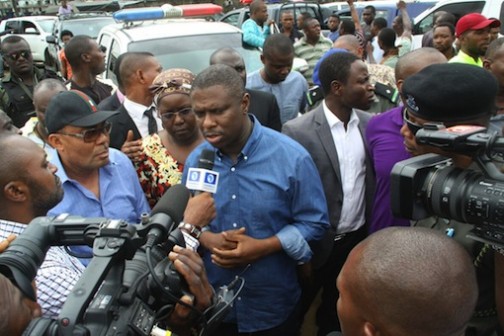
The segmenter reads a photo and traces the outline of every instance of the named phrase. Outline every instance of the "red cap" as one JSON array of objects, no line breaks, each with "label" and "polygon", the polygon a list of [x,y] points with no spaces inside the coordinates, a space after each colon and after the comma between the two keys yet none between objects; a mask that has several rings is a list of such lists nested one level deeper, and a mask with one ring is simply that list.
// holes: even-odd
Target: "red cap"
[{"label": "red cap", "polygon": [[499,20],[495,19],[488,19],[484,16],[478,13],[470,13],[460,18],[456,25],[456,37],[460,37],[460,35],[469,30],[477,30],[482,29],[488,27],[494,28],[495,27],[500,27],[501,24]]}]

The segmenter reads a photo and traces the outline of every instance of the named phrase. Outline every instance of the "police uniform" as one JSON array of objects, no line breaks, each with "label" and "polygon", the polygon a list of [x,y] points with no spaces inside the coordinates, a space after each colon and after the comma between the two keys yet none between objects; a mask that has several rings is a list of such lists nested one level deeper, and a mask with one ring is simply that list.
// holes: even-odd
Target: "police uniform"
[{"label": "police uniform", "polygon": [[44,70],[34,67],[34,81],[33,85],[26,85],[18,78],[9,74],[2,78],[0,85],[0,106],[9,116],[12,120],[14,125],[19,128],[22,128],[27,121],[33,116],[35,116],[35,109],[33,103],[33,89],[36,84],[43,79],[52,78],[62,80],[55,72],[46,69]]}]

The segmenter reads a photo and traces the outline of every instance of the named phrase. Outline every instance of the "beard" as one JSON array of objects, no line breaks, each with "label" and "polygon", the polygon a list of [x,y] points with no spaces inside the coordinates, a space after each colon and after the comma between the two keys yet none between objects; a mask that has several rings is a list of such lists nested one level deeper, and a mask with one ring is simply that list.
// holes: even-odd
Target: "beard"
[{"label": "beard", "polygon": [[35,216],[46,216],[48,211],[57,205],[63,198],[63,191],[59,177],[55,176],[55,183],[53,188],[49,189],[43,186],[38,182],[32,179],[28,180],[27,184],[31,192],[32,198],[32,205],[34,212]]}]

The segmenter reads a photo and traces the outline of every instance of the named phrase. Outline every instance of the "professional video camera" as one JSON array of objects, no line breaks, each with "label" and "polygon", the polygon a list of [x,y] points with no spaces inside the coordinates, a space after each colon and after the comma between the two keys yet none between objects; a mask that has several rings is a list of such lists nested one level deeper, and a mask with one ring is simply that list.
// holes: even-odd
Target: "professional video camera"
[{"label": "professional video camera", "polygon": [[493,134],[488,134],[483,126],[456,126],[448,128],[438,124],[427,124],[415,134],[417,143],[437,147],[444,151],[470,156],[476,164],[467,169],[455,167],[452,159],[437,154],[428,154],[419,156],[397,163],[392,170],[391,177],[392,210],[394,215],[415,220],[421,219],[434,215],[476,225],[470,232],[470,237],[483,242],[504,246],[504,175],[495,164],[503,162],[504,138]]},{"label": "professional video camera", "polygon": [[[195,324],[200,330],[199,335],[205,335],[215,329],[225,316],[243,286],[243,278],[238,278],[229,285],[221,288],[214,298],[214,304],[202,313],[179,299],[184,295],[190,295],[187,284],[166,256],[175,244],[185,246],[183,235],[177,227],[182,217],[189,198],[188,188],[177,184],[169,189],[154,208],[150,216],[145,215],[139,225],[131,225],[123,221],[103,218],[85,218],[74,216],[40,217],[33,220],[21,235],[14,240],[6,251],[0,254],[0,272],[7,277],[28,297],[35,301],[35,294],[31,284],[50,246],[93,244],[93,258],[80,279],[69,294],[57,320],[41,318],[32,321],[23,335],[37,336],[46,335],[149,335],[155,323],[165,321],[177,302],[192,309],[197,318]],[[241,284],[235,293],[233,288]]]}]

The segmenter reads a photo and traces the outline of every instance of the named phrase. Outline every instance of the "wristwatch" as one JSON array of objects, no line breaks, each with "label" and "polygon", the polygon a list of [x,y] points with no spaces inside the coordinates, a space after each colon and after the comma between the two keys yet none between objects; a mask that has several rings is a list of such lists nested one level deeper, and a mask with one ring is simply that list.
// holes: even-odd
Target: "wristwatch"
[{"label": "wristwatch", "polygon": [[199,239],[201,235],[202,232],[201,231],[198,227],[192,224],[183,222],[180,222],[179,226],[178,227],[179,229],[184,231],[193,237],[197,239]]}]

